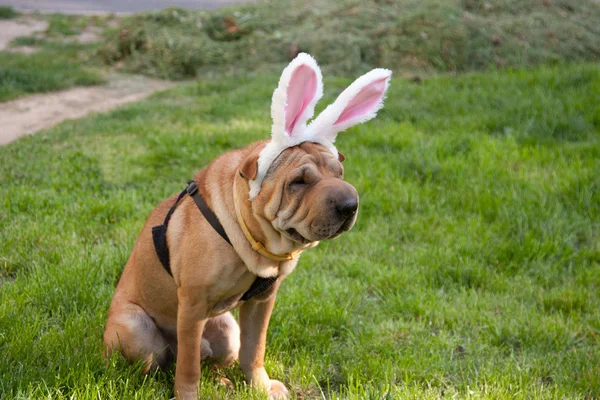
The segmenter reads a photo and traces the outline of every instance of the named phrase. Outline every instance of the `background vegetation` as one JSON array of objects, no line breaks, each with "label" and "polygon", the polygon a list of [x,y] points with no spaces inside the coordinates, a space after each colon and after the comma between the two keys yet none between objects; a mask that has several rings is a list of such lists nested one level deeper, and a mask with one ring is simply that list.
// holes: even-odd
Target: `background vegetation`
[{"label": "background vegetation", "polygon": [[5,19],[10,19],[14,18],[19,14],[12,7],[4,6],[0,6],[0,20]]},{"label": "background vegetation", "polygon": [[[49,22],[49,28],[41,35],[19,38],[12,44],[32,46],[42,50],[37,54],[28,55],[0,52],[0,102],[28,93],[57,90],[75,85],[97,84],[104,81],[100,66],[169,79],[184,79],[254,72],[277,72],[301,50],[314,55],[326,73],[351,77],[377,66],[392,68],[398,74],[419,79],[438,73],[456,73],[493,68],[502,69],[577,61],[598,61],[600,56],[600,3],[595,0],[503,0],[495,1],[473,0],[340,0],[273,0],[208,11],[195,11],[172,8],[157,12],[137,14],[116,19],[112,16],[71,16],[56,14],[37,16]],[[102,30],[106,41],[81,46],[73,38],[90,27]],[[14,18],[19,15],[9,7],[0,8],[0,18]]]},{"label": "background vegetation", "polygon": [[123,61],[130,70],[167,78],[184,78],[211,71],[277,70],[299,51],[306,51],[316,57],[327,72],[339,75],[354,75],[375,66],[384,66],[411,73],[458,72],[489,68],[520,67],[571,60],[599,60],[600,53],[600,3],[593,0],[505,0],[495,1],[473,0],[346,0],[340,1],[318,0],[277,0],[207,12],[172,9],[160,12],[135,15],[121,20],[120,29],[115,31],[100,53],[108,63]]}]

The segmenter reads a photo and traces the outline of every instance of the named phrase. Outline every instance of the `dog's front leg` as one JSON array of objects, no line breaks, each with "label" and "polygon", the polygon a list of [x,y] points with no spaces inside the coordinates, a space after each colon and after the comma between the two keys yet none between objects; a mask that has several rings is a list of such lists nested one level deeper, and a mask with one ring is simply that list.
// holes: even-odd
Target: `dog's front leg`
[{"label": "dog's front leg", "polygon": [[206,308],[203,304],[199,304],[186,295],[185,290],[180,288],[178,292],[177,335],[178,344],[177,349],[177,356],[175,380],[175,398],[181,400],[198,399],[198,387],[200,376],[201,354],[201,342],[203,330],[206,320]]},{"label": "dog's front leg", "polygon": [[269,298],[263,301],[257,300],[252,300],[248,301],[241,306],[239,314],[239,319],[241,334],[241,347],[239,357],[241,367],[248,383],[256,387],[261,387],[267,390],[270,399],[284,399],[290,396],[285,386],[279,381],[270,379],[264,368],[264,360],[267,330],[276,297],[274,292]]}]

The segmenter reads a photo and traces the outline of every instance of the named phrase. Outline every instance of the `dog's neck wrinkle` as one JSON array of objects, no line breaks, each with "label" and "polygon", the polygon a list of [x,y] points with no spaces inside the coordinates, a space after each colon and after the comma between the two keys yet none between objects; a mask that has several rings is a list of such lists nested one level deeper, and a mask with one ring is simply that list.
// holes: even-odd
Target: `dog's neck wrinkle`
[{"label": "dog's neck wrinkle", "polygon": [[[261,217],[255,213],[252,209],[252,202],[249,207],[247,201],[243,201],[240,205],[241,209],[242,217],[249,231],[254,239],[263,244],[268,249],[268,242],[267,234],[265,234],[265,229],[271,224],[266,219]],[[260,231],[252,228],[256,226],[260,226],[261,227]],[[245,187],[243,190],[245,191]]]},{"label": "dog's neck wrinkle", "polygon": [[[247,182],[242,178],[236,177],[235,187],[238,204],[242,218],[252,237],[257,241],[263,244],[266,250],[274,254],[286,254],[298,250],[298,246],[293,242],[284,236],[277,230],[273,227],[272,223],[267,217],[260,214],[254,209],[254,202],[247,201],[248,186]],[[256,229],[257,225],[261,229]],[[241,183],[236,181],[242,181]]]},{"label": "dog's neck wrinkle", "polygon": [[[261,243],[270,251],[272,250],[271,241],[277,236],[281,237],[281,234],[273,228],[271,222],[254,211],[252,202],[248,201],[248,186],[243,179],[238,179],[244,182],[236,187],[237,192],[237,196],[242,217],[249,231],[254,239]],[[260,226],[260,230],[253,229],[251,228],[256,226]]]}]

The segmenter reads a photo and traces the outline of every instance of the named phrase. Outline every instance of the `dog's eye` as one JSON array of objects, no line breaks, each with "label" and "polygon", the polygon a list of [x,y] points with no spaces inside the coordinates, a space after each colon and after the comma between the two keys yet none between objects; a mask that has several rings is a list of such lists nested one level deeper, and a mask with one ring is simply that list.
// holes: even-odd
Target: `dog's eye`
[{"label": "dog's eye", "polygon": [[296,187],[307,184],[306,183],[304,177],[305,176],[301,176],[296,178],[290,183],[290,187]]}]

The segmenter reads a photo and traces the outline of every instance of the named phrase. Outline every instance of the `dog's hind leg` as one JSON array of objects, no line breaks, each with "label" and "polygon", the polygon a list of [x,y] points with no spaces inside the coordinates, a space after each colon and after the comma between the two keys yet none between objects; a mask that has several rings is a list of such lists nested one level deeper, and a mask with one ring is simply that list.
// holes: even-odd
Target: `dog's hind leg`
[{"label": "dog's hind leg", "polygon": [[104,356],[109,357],[115,350],[119,350],[132,363],[140,360],[145,364],[142,373],[146,373],[152,369],[165,368],[173,358],[173,351],[151,317],[138,305],[128,302],[115,303],[113,299],[104,335]]},{"label": "dog's hind leg", "polygon": [[236,320],[230,312],[228,312],[218,316],[208,319],[204,328],[202,340],[203,348],[206,340],[210,347],[212,353],[209,358],[213,360],[215,366],[220,367],[224,367],[229,365],[238,359],[240,344],[240,330]]}]

